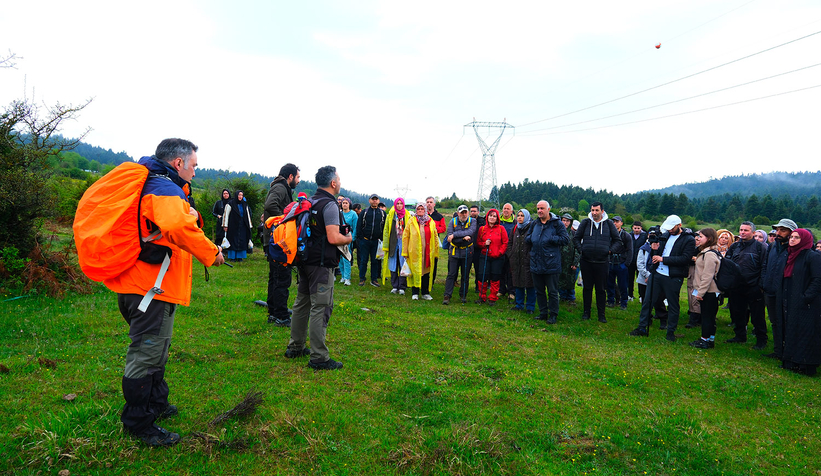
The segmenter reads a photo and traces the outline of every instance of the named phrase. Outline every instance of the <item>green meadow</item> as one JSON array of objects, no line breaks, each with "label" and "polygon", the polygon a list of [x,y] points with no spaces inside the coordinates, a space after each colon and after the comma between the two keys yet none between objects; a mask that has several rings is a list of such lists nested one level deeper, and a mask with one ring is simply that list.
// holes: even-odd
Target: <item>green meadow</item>
[{"label": "green meadow", "polygon": [[[335,285],[335,308],[327,335],[332,357],[346,365],[341,371],[316,372],[307,368],[307,358],[291,360],[283,357],[290,331],[266,324],[266,312],[252,301],[265,298],[267,264],[259,252],[232,268],[212,268],[206,283],[202,265],[195,264],[192,305],[178,310],[166,377],[180,414],[162,425],[184,437],[173,449],[150,449],[124,434],[118,416],[123,403],[120,388],[128,330],[117,309],[115,295],[101,286],[97,293],[53,299],[35,296],[2,302],[0,310],[0,394],[0,474],[114,474],[454,475],[495,474],[522,475],[818,475],[821,468],[821,405],[819,381],[781,370],[776,362],[745,344],[723,344],[731,335],[728,310],[720,310],[716,349],[704,351],[687,346],[701,331],[680,327],[678,342],[669,344],[655,327],[646,339],[626,335],[636,325],[640,303],[632,301],[626,311],[608,309],[608,324],[581,320],[581,307],[562,306],[558,324],[551,326],[510,308],[505,298],[495,307],[441,303],[446,261],[441,261],[430,303],[390,294],[389,287],[359,287],[355,268],[352,286]],[[254,413],[211,426],[210,422],[257,390],[264,400]]]}]

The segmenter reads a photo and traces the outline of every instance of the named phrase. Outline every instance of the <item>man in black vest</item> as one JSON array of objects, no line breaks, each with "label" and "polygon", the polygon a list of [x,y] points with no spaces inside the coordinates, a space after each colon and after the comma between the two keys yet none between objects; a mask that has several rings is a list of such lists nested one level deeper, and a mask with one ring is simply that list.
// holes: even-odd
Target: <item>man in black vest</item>
[{"label": "man in black vest", "polygon": [[[319,169],[315,178],[318,188],[312,199],[310,226],[311,238],[307,245],[307,257],[298,267],[299,276],[296,300],[293,309],[290,340],[285,355],[288,359],[310,355],[309,367],[315,370],[334,370],[343,368],[343,364],[330,358],[325,342],[327,328],[333,309],[334,270],[338,265],[341,252],[338,246],[351,244],[352,236],[349,227],[345,223],[334,197],[341,191],[341,182],[334,166],[326,166]],[[310,351],[305,347],[306,332],[310,341]]]},{"label": "man in black vest", "polygon": [[[291,322],[288,308],[289,290],[292,280],[292,267],[283,265],[270,259],[269,256],[268,260],[269,268],[267,301],[268,323],[283,327],[289,326]],[[300,182],[300,170],[296,165],[289,163],[281,167],[280,173],[272,182],[266,197],[263,216],[263,223],[270,217],[283,215],[286,207],[293,201],[292,192]],[[265,246],[267,247],[272,230],[266,227],[265,232]]]}]

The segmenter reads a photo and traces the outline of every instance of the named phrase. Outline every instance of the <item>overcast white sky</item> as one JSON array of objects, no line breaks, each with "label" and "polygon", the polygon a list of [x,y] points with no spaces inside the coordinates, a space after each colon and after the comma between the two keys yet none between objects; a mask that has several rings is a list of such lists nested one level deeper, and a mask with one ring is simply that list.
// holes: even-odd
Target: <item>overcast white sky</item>
[{"label": "overcast white sky", "polygon": [[820,87],[738,105],[669,118],[593,130],[551,134],[661,117],[821,85],[821,66],[675,104],[569,127],[559,127],[666,103],[821,63],[821,34],[650,91],[559,118],[543,121],[653,87],[821,31],[821,1],[778,0],[594,1],[581,2],[391,1],[145,1],[132,4],[107,1],[30,1],[5,4],[0,15],[0,54],[9,50],[21,57],[15,70],[0,70],[0,105],[26,95],[46,104],[93,102],[63,133],[71,135],[91,126],[87,142],[137,157],[152,154],[160,139],[178,136],[199,144],[199,166],[276,175],[282,163],[295,162],[311,180],[318,166],[337,165],[344,188],[394,197],[397,185],[411,187],[409,198],[452,194],[475,199],[482,159],[474,133],[461,127],[472,121],[503,121],[516,127],[515,137],[508,129],[496,154],[498,183],[542,180],[625,193],[741,173],[818,170]]}]

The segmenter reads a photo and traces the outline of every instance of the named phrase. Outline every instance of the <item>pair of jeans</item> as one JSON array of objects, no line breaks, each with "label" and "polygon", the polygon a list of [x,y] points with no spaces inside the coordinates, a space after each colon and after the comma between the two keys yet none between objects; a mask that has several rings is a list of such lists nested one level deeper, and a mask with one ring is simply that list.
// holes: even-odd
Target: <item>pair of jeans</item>
[{"label": "pair of jeans", "polygon": [[515,287],[515,308],[520,309],[525,309],[528,311],[534,311],[536,302],[536,292],[534,287]]},{"label": "pair of jeans", "polygon": [[611,264],[609,269],[607,285],[607,302],[611,304],[615,304],[615,297],[616,285],[618,285],[620,302],[619,304],[626,307],[628,300],[628,286],[627,282],[628,274],[628,269],[626,264]]}]

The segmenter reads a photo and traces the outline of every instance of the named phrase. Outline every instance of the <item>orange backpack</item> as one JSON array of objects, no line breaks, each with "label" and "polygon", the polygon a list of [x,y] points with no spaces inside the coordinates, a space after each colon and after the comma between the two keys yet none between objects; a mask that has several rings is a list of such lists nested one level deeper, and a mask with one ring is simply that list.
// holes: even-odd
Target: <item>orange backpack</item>
[{"label": "orange backpack", "polygon": [[93,184],[83,195],[78,205],[73,225],[74,236],[81,269],[91,279],[99,282],[116,277],[135,263],[141,251],[141,242],[139,230],[139,220],[141,192],[149,174],[148,168],[135,162],[127,162],[118,166]]},{"label": "orange backpack", "polygon": [[285,206],[284,215],[271,217],[266,221],[265,226],[272,229],[271,237],[268,246],[268,258],[284,266],[298,264],[306,258],[307,246],[310,236],[310,230],[309,221],[312,202],[302,192],[297,201]]}]

